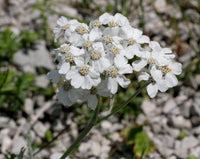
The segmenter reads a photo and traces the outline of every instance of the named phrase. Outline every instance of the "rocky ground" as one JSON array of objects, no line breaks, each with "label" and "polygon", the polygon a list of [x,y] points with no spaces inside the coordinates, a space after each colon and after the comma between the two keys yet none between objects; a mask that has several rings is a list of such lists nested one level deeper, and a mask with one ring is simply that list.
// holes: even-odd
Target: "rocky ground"
[{"label": "rocky ground", "polygon": [[[140,125],[146,121],[148,122],[144,128],[149,137],[155,144],[156,150],[143,157],[149,159],[184,159],[190,156],[195,156],[200,159],[200,73],[187,79],[187,82],[181,81],[177,87],[173,90],[173,95],[169,93],[159,93],[157,97],[153,100],[145,99],[141,105],[142,113],[133,121],[112,117],[107,120],[102,122],[100,126],[95,127],[79,146],[74,158],[86,159],[106,159],[110,154],[111,158],[122,159],[128,158],[122,148],[123,140],[120,135],[120,132],[135,122]],[[5,116],[0,116],[0,154],[0,158],[4,159],[3,154],[8,149],[15,153],[19,153],[21,147],[27,148],[27,139],[29,135],[34,143],[41,143],[45,137],[47,130],[51,130],[55,136],[66,127],[67,131],[60,135],[53,145],[43,150],[37,154],[37,158],[44,158],[57,159],[62,153],[77,137],[83,128],[77,123],[83,115],[81,117],[74,114],[73,109],[64,107],[53,98],[47,100],[42,93],[41,95],[31,96],[25,100],[24,110],[26,115],[21,114],[16,120]],[[198,2],[194,0],[185,4],[184,16],[177,6],[171,4],[165,0],[156,0],[153,6],[151,0],[147,1],[143,1],[143,5],[137,8],[130,8],[131,12],[127,15],[133,26],[137,27],[141,26],[141,20],[145,24],[143,28],[146,34],[153,40],[159,41],[162,46],[172,47],[177,53],[177,59],[182,63],[185,69],[200,51],[200,28],[199,30],[200,18]],[[42,34],[45,30],[37,30],[44,24],[43,13],[47,17],[46,21],[51,31],[54,28],[60,13],[81,19],[90,20],[95,18],[98,14],[95,9],[95,5],[91,5],[91,10],[76,6],[76,1],[67,2],[60,0],[48,8],[57,12],[43,12],[38,9],[33,10],[33,7],[37,4],[37,0],[7,0],[0,0],[0,31],[4,30],[8,25],[17,35],[24,29],[36,31]],[[37,50],[29,50],[26,54],[21,50],[14,54],[14,63],[17,69],[20,73],[29,72],[36,74],[35,85],[45,88],[49,86],[50,82],[45,74],[38,73],[38,69],[44,68],[47,72],[55,68],[52,58],[54,54],[53,49],[49,47],[48,41],[44,40],[38,40],[36,46]],[[98,5],[104,10],[108,2],[104,0],[99,1],[94,0],[94,4]],[[134,1],[133,6],[139,5],[139,1]],[[191,67],[191,72],[196,68]],[[115,153],[111,154],[116,147]],[[106,134],[110,134],[109,139]],[[188,18],[184,19],[185,14]],[[120,9],[120,5],[116,7]],[[110,3],[115,3],[111,0]],[[159,15],[163,16],[160,19]]]}]

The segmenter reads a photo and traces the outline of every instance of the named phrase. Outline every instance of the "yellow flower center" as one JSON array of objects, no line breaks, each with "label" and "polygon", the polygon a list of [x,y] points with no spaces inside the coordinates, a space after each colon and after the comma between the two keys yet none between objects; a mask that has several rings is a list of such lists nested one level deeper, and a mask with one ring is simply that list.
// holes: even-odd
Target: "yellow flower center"
[{"label": "yellow flower center", "polygon": [[118,69],[114,67],[110,68],[110,69],[108,73],[109,73],[109,77],[110,76],[113,78],[117,77],[118,73]]},{"label": "yellow flower center", "polygon": [[91,52],[91,58],[94,60],[99,60],[101,58],[102,54],[99,52],[94,50],[94,51]]},{"label": "yellow flower center", "polygon": [[96,93],[97,95],[97,88],[96,87],[92,87],[90,91],[90,93],[95,95]]},{"label": "yellow flower center", "polygon": [[172,71],[172,68],[168,68],[167,66],[162,66],[161,69],[162,72],[166,74],[167,73]]},{"label": "yellow flower center", "polygon": [[80,68],[79,73],[83,76],[87,75],[89,71],[89,67],[88,66],[84,66]]},{"label": "yellow flower center", "polygon": [[85,47],[88,48],[92,46],[92,42],[90,41],[86,41],[84,44]]},{"label": "yellow flower center", "polygon": [[70,25],[69,24],[65,24],[67,25],[62,26],[63,31],[64,30],[69,29]]},{"label": "yellow flower center", "polygon": [[101,25],[100,21],[96,20],[93,22],[94,27],[100,27]]},{"label": "yellow flower center", "polygon": [[114,46],[114,47],[111,48],[111,52],[115,55],[119,54],[120,53],[119,48],[118,48]]},{"label": "yellow flower center", "polygon": [[112,43],[113,42],[113,38],[110,36],[108,35],[104,37],[104,40],[106,44]]},{"label": "yellow flower center", "polygon": [[73,53],[68,53],[66,56],[65,60],[67,61],[65,62],[70,62],[70,63],[74,62],[74,58],[72,54]]},{"label": "yellow flower center", "polygon": [[108,24],[109,27],[116,27],[118,24],[116,22],[112,21],[111,20]]},{"label": "yellow flower center", "polygon": [[137,42],[132,38],[129,38],[131,39],[128,39],[128,43],[129,45],[133,45]]},{"label": "yellow flower center", "polygon": [[155,64],[155,59],[151,58],[147,59],[148,64]]},{"label": "yellow flower center", "polygon": [[68,81],[64,83],[63,86],[64,90],[67,91],[72,88],[70,81]]},{"label": "yellow flower center", "polygon": [[70,49],[71,48],[67,45],[63,46],[61,48],[61,53],[67,53]]},{"label": "yellow flower center", "polygon": [[81,26],[76,29],[76,30],[79,34],[84,35],[82,34],[87,34],[88,32],[88,30],[84,27]]}]

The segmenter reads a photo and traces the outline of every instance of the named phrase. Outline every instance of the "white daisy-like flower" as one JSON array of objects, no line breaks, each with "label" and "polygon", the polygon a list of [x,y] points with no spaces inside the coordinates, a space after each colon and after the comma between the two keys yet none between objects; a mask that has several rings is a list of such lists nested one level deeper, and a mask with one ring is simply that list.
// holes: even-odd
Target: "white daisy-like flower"
[{"label": "white daisy-like flower", "polygon": [[101,81],[100,74],[96,71],[89,65],[87,63],[83,57],[79,57],[76,61],[76,66],[72,66],[70,70],[66,75],[66,79],[69,80],[71,80],[71,85],[75,87],[75,88],[90,89],[93,87],[91,86],[97,86]]},{"label": "white daisy-like flower", "polygon": [[59,52],[57,56],[60,57],[60,65],[58,69],[60,69],[57,71],[61,74],[66,74],[70,69],[71,64],[76,63],[77,58],[85,53],[84,50],[85,49],[80,49],[76,47],[72,46],[70,46],[67,44],[63,44],[59,49],[60,52]]},{"label": "white daisy-like flower", "polygon": [[152,41],[151,43],[150,41],[149,47],[153,50],[150,52],[151,51],[147,51],[141,48],[138,51],[137,56],[138,56],[142,59],[134,61],[132,64],[133,68],[135,71],[139,71],[143,68],[148,64],[152,65],[161,66],[159,67],[167,65],[175,56],[169,48],[161,48],[159,44],[156,42]]},{"label": "white daisy-like flower", "polygon": [[99,17],[99,20],[101,24],[106,25],[107,25],[112,28],[112,27],[121,26],[125,26],[130,25],[130,24],[127,18],[121,14],[119,13],[117,13],[113,16],[107,13],[105,13]]},{"label": "white daisy-like flower", "polygon": [[128,25],[129,26],[124,26],[121,28],[119,36],[123,38],[125,40],[126,40],[127,45],[134,45],[136,43],[142,44],[147,43],[149,43],[150,40],[149,37],[148,37],[144,35],[143,34],[141,30],[137,29],[134,28]]},{"label": "white daisy-like flower", "polygon": [[79,99],[81,98],[82,94],[82,90],[80,89],[75,89],[70,83],[70,81],[67,81],[63,82],[61,87],[58,88],[58,93],[57,91],[56,97],[60,103],[61,101],[61,103],[66,106],[70,106]]},{"label": "white daisy-like flower", "polygon": [[177,81],[176,75],[180,75],[182,71],[182,64],[177,62],[171,61],[168,65],[164,66],[161,67],[161,70],[165,76],[164,75],[166,82],[167,80],[168,87],[171,87],[169,88],[176,86],[178,83],[178,79]]},{"label": "white daisy-like flower", "polygon": [[163,80],[163,75],[161,70],[156,69],[155,65],[154,67],[153,65],[150,71],[150,76],[148,73],[144,72],[143,71],[139,77],[138,76],[139,81],[144,80],[146,81],[150,79],[152,80],[152,84],[151,82],[147,87],[147,92],[150,97],[153,98],[155,97],[158,91],[158,90],[162,92],[164,92],[169,88],[166,80],[164,78]]},{"label": "white daisy-like flower", "polygon": [[93,44],[93,50],[90,51],[90,63],[93,68],[98,72],[101,73],[103,72],[111,65],[109,60],[106,56],[103,45],[101,42],[97,42]]},{"label": "white daisy-like flower", "polygon": [[76,25],[74,31],[72,32],[65,31],[65,35],[64,36],[67,42],[71,43],[72,45],[80,47],[81,46],[83,46],[84,42],[83,35],[88,34],[89,34],[89,27],[87,25],[83,23],[80,23]]},{"label": "white daisy-like flower", "polygon": [[130,80],[125,77],[124,74],[128,74],[132,73],[132,68],[127,62],[124,58],[124,61],[123,59],[119,62],[121,63],[112,63],[114,64],[107,69],[108,81],[108,89],[112,92],[110,93],[115,94],[117,92],[118,88],[118,84],[122,87],[124,88],[128,86],[130,84]]},{"label": "white daisy-like flower", "polygon": [[108,81],[106,80],[102,80],[100,84],[96,87],[93,87],[89,90],[85,90],[82,97],[82,100],[87,101],[89,109],[90,108],[95,109],[98,103],[98,99],[97,95],[99,96],[108,97],[112,94],[111,93],[108,89],[107,87]]},{"label": "white daisy-like flower", "polygon": [[54,29],[53,31],[55,35],[55,42],[57,42],[57,40],[62,34],[63,33],[66,31],[71,32],[71,31],[73,32],[75,30],[76,26],[79,22],[76,20],[68,20],[66,17],[62,16],[60,16],[62,17],[57,20],[57,25]]}]

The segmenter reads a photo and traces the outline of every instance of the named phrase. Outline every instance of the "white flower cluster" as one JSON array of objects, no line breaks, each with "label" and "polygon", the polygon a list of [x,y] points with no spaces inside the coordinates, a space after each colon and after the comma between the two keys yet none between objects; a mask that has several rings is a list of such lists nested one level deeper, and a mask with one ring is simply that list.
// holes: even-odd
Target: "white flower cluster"
[{"label": "white flower cluster", "polygon": [[[59,88],[57,94],[58,100],[64,104],[70,106],[79,99],[82,100],[87,101],[90,108],[95,108],[98,102],[97,95],[107,97],[117,93],[118,85],[124,88],[128,86],[131,81],[124,76],[127,74],[131,74],[133,70],[138,71],[142,70],[146,65],[148,72],[142,72],[139,77],[139,81],[144,80],[150,80],[153,82],[147,86],[147,91],[150,97],[154,97],[159,89],[162,93],[169,88],[177,85],[177,79],[175,75],[181,74],[181,64],[173,61],[174,57],[171,50],[167,48],[161,48],[157,42],[152,41],[139,30],[130,26],[128,19],[122,15],[118,13],[113,16],[107,13],[105,13],[99,17],[99,19],[92,21],[89,26],[76,20],[69,20],[63,16],[57,21],[57,25],[54,30],[55,38],[55,42],[59,38],[64,35],[65,42],[57,50],[56,59],[58,62],[57,69],[48,73],[49,78],[55,83],[59,83]],[[147,43],[152,51],[148,51],[140,45]],[[140,58],[140,60],[134,60],[135,56]],[[129,61],[133,61],[133,63],[129,65]]]}]

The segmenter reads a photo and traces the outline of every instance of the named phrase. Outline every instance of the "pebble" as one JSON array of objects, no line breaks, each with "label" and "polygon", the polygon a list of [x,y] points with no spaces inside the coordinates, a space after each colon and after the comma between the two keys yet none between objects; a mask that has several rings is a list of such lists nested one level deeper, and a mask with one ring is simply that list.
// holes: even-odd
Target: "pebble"
[{"label": "pebble", "polygon": [[174,126],[174,127],[179,128],[185,128],[190,129],[192,126],[191,122],[189,122],[191,121],[183,118],[185,117],[181,116],[172,116],[171,120],[172,118],[172,122]]},{"label": "pebble", "polygon": [[43,138],[44,137],[47,130],[48,130],[48,126],[47,128],[42,122],[38,122],[33,126],[34,130],[37,134],[38,135]]},{"label": "pebble", "polygon": [[26,98],[25,101],[24,107],[24,111],[29,115],[33,114],[34,112],[34,103],[32,99],[30,98]]},{"label": "pebble", "polygon": [[153,115],[156,108],[156,105],[150,101],[146,100],[144,100],[141,107],[142,107],[142,109],[147,116],[149,116]]},{"label": "pebble", "polygon": [[37,76],[35,80],[35,84],[40,87],[47,88],[48,84],[49,84],[49,80],[47,76],[48,75],[39,75],[41,76]]}]

